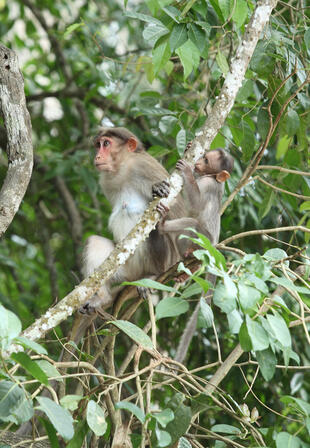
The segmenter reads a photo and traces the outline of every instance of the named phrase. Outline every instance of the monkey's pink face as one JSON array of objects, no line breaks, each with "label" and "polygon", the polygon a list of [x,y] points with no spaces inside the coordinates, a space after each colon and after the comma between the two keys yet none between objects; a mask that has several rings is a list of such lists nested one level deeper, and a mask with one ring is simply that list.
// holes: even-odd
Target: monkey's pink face
[{"label": "monkey's pink face", "polygon": [[198,174],[202,175],[207,174],[216,174],[220,172],[221,170],[221,154],[216,150],[211,150],[213,151],[206,152],[204,156],[199,159],[198,160],[195,165],[195,170]]},{"label": "monkey's pink face", "polygon": [[95,166],[98,171],[108,171],[112,172],[115,171],[115,157],[118,152],[118,142],[114,138],[105,136],[100,136],[94,141],[96,151],[96,155],[94,161]]}]

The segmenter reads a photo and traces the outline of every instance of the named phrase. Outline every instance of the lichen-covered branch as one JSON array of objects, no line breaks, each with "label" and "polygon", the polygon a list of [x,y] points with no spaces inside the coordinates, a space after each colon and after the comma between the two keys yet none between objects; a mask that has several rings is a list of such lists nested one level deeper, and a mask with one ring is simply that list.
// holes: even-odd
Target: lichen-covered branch
[{"label": "lichen-covered branch", "polygon": [[26,107],[23,78],[19,69],[17,57],[15,53],[4,46],[0,44],[0,107],[7,135],[7,143],[6,147],[8,158],[8,169],[0,194],[0,237],[3,235],[10,224],[19,208],[25,193],[31,176],[33,164],[33,153],[30,116]]},{"label": "lichen-covered branch", "polygon": [[[150,205],[136,226],[121,245],[117,246],[110,256],[93,275],[87,278],[60,302],[46,313],[22,334],[33,340],[43,337],[47,331],[53,328],[79,308],[82,304],[92,296],[100,286],[103,279],[108,279],[117,269],[119,265],[124,264],[137,247],[149,234],[155,227],[159,217],[156,207],[159,199],[155,199]],[[187,154],[187,159],[196,160],[209,148],[212,141],[224,123],[234,103],[236,96],[244,78],[245,73],[258,40],[264,27],[268,21],[272,10],[276,6],[277,0],[258,1],[255,10],[242,40],[231,63],[231,69],[225,80],[220,94],[202,130],[195,138],[191,148]],[[168,206],[182,189],[182,177],[176,172],[170,176],[171,191],[168,198],[163,200]],[[11,347],[9,351],[15,351],[17,347]]]}]

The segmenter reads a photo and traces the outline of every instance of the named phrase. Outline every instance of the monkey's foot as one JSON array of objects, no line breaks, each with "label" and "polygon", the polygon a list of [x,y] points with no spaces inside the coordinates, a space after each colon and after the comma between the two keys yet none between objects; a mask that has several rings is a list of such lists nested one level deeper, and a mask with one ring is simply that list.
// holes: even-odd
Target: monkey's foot
[{"label": "monkey's foot", "polygon": [[96,305],[94,305],[89,301],[84,304],[84,305],[79,308],[79,313],[87,315],[92,315],[96,313],[98,308]]},{"label": "monkey's foot", "polygon": [[96,293],[94,295],[91,299],[86,302],[79,308],[79,312],[83,314],[94,315],[92,314],[97,313],[110,306],[113,302],[113,298],[107,294],[103,295],[99,295]]},{"label": "monkey's foot", "polygon": [[140,286],[137,286],[137,290],[139,297],[145,300],[147,299],[150,292],[149,288],[144,287]]},{"label": "monkey's foot", "polygon": [[152,194],[153,198],[158,197],[167,197],[169,194],[170,190],[170,186],[168,181],[164,180],[164,181],[157,183],[152,186]]}]

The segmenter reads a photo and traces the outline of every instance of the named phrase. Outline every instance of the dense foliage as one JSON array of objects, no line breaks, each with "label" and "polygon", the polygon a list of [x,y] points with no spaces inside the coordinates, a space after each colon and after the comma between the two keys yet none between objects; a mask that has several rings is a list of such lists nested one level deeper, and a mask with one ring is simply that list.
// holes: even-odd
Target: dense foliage
[{"label": "dense foliage", "polygon": [[[36,428],[30,435],[48,435],[51,447],[70,439],[67,446],[104,446],[117,436],[136,446],[166,447],[178,441],[179,446],[246,447],[310,447],[310,359],[309,238],[310,230],[309,121],[309,63],[310,43],[309,10],[303,0],[279,1],[257,46],[232,111],[210,148],[224,147],[235,157],[235,169],[226,186],[221,232],[222,245],[216,251],[202,235],[199,240],[202,249],[195,254],[202,266],[183,286],[175,285],[171,275],[159,294],[164,297],[155,308],[157,335],[151,305],[136,298],[122,305],[113,326],[106,319],[96,323],[97,335],[84,339],[67,365],[58,360],[74,319],[66,320],[39,345],[31,344],[31,351],[15,354],[1,363],[0,408],[1,429],[17,430],[33,416],[34,409],[44,411],[34,421]],[[81,281],[81,252],[85,238],[93,233],[111,237],[107,227],[111,207],[100,191],[92,162],[91,140],[101,122],[124,126],[136,133],[150,151],[170,172],[211,111],[238,45],[257,2],[253,0],[157,0],[120,2],[51,0],[5,0],[0,3],[0,32],[3,43],[17,52],[24,78],[27,102],[32,121],[35,163],[32,179],[22,205],[0,244],[0,337],[3,351],[25,328]],[[183,365],[172,361],[185,326],[198,300],[201,304],[198,327]],[[218,275],[211,306],[204,300],[209,286],[204,276],[207,271]],[[1,130],[0,177],[3,181],[7,170],[3,126]],[[211,398],[208,380],[219,374],[223,380]],[[242,185],[237,184],[248,166],[254,167]],[[48,398],[44,392],[50,383],[55,390]],[[30,341],[19,341],[29,349]],[[253,234],[236,236],[253,229]],[[152,339],[145,335],[151,328]]]}]

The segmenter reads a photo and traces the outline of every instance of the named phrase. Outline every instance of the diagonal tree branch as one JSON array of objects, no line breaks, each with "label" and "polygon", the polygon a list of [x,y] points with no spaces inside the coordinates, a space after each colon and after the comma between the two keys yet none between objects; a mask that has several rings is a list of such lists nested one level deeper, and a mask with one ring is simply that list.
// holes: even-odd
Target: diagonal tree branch
[{"label": "diagonal tree branch", "polygon": [[[155,210],[160,199],[156,199],[150,205],[136,226],[121,244],[117,246],[110,256],[93,275],[87,278],[62,300],[48,311],[22,334],[32,340],[42,338],[48,331],[56,326],[75,311],[99,289],[103,279],[108,279],[117,269],[120,265],[124,264],[140,243],[149,235],[150,231],[154,229],[159,218],[159,213]],[[256,8],[248,25],[242,41],[237,49],[236,54],[232,62],[230,71],[227,75],[219,96],[214,105],[213,109],[205,123],[203,130],[196,135],[191,148],[187,155],[187,160],[196,160],[209,148],[211,143],[224,123],[233,105],[255,47],[262,31],[268,21],[272,10],[276,6],[277,0],[262,0],[257,2]],[[168,205],[173,201],[182,188],[182,177],[175,172],[170,176],[171,191],[165,202]],[[11,345],[9,352],[20,350],[18,346]]]},{"label": "diagonal tree branch", "polygon": [[0,194],[0,238],[4,233],[12,221],[20,205],[28,186],[31,176],[33,164],[33,153],[30,116],[26,107],[23,78],[19,68],[16,54],[11,50],[0,44],[0,107],[3,118],[7,136],[7,143],[6,147],[8,158],[8,169]]}]

